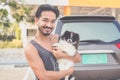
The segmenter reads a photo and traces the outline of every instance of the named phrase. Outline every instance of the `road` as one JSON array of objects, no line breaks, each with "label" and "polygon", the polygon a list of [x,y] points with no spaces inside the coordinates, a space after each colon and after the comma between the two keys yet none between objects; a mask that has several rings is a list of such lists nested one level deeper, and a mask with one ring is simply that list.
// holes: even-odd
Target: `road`
[{"label": "road", "polygon": [[29,66],[28,65],[25,57],[24,54],[23,48],[12,48],[8,49],[0,49],[0,80],[33,80],[33,75],[32,71],[29,70]]}]

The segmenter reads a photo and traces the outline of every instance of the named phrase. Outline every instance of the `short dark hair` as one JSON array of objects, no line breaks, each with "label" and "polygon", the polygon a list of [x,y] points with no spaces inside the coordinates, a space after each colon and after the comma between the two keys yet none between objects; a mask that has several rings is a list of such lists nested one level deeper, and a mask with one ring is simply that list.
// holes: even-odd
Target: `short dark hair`
[{"label": "short dark hair", "polygon": [[36,12],[35,17],[39,18],[40,17],[42,12],[45,11],[53,11],[56,15],[56,19],[59,15],[59,11],[57,7],[55,6],[53,6],[49,4],[43,4],[41,5],[40,5]]}]

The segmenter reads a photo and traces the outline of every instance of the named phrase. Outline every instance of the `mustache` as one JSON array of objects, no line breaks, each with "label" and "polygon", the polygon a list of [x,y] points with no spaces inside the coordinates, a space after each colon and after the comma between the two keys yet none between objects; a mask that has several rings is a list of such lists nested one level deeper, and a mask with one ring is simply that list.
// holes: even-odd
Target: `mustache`
[{"label": "mustache", "polygon": [[53,29],[53,28],[46,26],[42,27],[45,29],[45,28],[49,29]]}]

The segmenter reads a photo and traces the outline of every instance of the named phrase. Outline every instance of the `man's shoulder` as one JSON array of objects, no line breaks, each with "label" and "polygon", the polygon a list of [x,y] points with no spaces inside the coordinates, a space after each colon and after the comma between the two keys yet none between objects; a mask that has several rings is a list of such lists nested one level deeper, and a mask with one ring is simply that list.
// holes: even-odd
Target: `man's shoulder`
[{"label": "man's shoulder", "polygon": [[50,38],[53,44],[57,42],[58,42],[59,38],[59,35],[57,34],[52,34],[51,33]]},{"label": "man's shoulder", "polygon": [[59,39],[60,36],[57,34],[51,34],[50,37],[53,38]]},{"label": "man's shoulder", "polygon": [[28,42],[26,46],[24,48],[25,51],[29,51],[34,50],[34,47],[31,42],[32,41]]},{"label": "man's shoulder", "polygon": [[52,34],[49,36],[54,36],[58,37],[60,35],[56,34]]}]

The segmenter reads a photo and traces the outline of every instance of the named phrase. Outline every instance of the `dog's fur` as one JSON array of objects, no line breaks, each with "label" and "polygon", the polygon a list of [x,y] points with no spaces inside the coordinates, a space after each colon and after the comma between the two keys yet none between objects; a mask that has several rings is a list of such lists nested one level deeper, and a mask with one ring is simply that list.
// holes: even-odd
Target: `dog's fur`
[{"label": "dog's fur", "polygon": [[[53,46],[56,47],[60,48],[61,50],[62,48],[62,51],[70,56],[74,56],[77,52],[77,50],[79,43],[79,38],[80,40],[79,35],[79,34],[69,31],[65,31],[65,32],[60,38],[59,42],[54,44]],[[59,70],[65,70],[69,68],[75,64],[71,61],[66,59],[59,59],[58,62],[59,66]],[[71,77],[67,76],[66,76],[65,80],[74,80],[76,78],[72,77],[71,79],[68,79]]]}]

